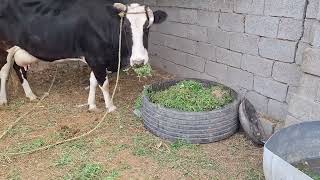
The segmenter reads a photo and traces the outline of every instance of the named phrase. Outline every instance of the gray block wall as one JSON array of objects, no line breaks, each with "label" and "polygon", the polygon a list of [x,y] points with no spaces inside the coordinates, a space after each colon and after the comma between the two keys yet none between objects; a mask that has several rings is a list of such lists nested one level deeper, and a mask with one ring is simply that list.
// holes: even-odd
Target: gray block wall
[{"label": "gray block wall", "polygon": [[314,43],[320,44],[320,40],[313,43],[311,39],[312,34],[311,29],[316,20],[319,10],[319,0],[201,0],[197,1],[191,0],[144,0],[143,3],[150,5],[155,9],[165,10],[168,14],[168,19],[164,24],[154,26],[150,35],[150,51],[152,64],[178,76],[204,78],[218,81],[232,87],[250,100],[259,111],[277,119],[285,119],[288,114],[288,104],[293,94],[297,91],[302,72],[301,67],[304,50]]}]

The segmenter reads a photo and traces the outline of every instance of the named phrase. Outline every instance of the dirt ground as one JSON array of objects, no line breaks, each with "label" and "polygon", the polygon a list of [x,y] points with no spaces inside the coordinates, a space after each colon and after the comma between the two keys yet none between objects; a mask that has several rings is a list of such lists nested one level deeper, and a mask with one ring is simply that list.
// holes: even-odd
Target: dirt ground
[{"label": "dirt ground", "polygon": [[[133,113],[134,102],[146,84],[174,77],[163,72],[157,71],[152,78],[139,80],[132,74],[121,73],[119,89],[115,97],[115,104],[118,108],[116,112],[109,114],[102,127],[89,136],[81,140],[61,145],[48,150],[29,155],[23,155],[15,157],[9,157],[2,155],[0,159],[0,179],[104,179],[108,180],[119,179],[244,179],[254,180],[263,179],[262,166],[262,148],[255,146],[240,132],[228,139],[220,142],[204,145],[192,145],[182,142],[171,143],[160,139],[151,134],[144,128],[142,120],[135,117]],[[85,68],[72,69],[67,67],[59,68],[59,72],[51,93],[36,110],[22,120],[4,139],[0,140],[0,153],[28,151],[40,147],[87,132],[96,125],[104,113],[89,113],[85,107],[80,108],[76,106],[87,102],[88,91],[84,89],[88,84],[89,71]],[[6,130],[12,122],[35,105],[35,102],[30,102],[24,97],[21,89],[14,95],[10,90],[9,106],[0,108],[0,134]],[[54,74],[55,67],[43,73],[33,73],[29,75],[30,83],[36,94],[41,96],[48,89]],[[104,108],[102,95],[98,89],[98,107]],[[115,77],[113,75],[111,85],[112,90],[115,82]]]}]

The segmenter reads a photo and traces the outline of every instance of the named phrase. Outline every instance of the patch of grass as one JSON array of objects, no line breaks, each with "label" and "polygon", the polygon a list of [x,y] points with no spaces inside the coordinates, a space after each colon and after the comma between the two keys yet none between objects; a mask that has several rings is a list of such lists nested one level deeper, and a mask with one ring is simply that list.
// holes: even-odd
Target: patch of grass
[{"label": "patch of grass", "polygon": [[130,145],[124,144],[120,144],[118,145],[111,150],[112,151],[108,153],[108,159],[111,160],[116,156],[118,155],[118,153],[130,147],[128,146]]},{"label": "patch of grass", "polygon": [[102,165],[98,164],[83,164],[78,170],[71,174],[65,176],[64,179],[67,180],[77,179],[78,180],[90,180],[101,179],[101,176],[103,172],[103,168]]},{"label": "patch of grass", "polygon": [[61,167],[68,165],[71,163],[72,163],[73,159],[72,155],[68,153],[64,153],[56,162],[56,166]]},{"label": "patch of grass", "polygon": [[150,135],[141,135],[134,137],[133,142],[134,140],[134,145],[132,151],[135,156],[149,157],[155,160],[160,165],[165,167],[174,168],[179,170],[183,172],[187,176],[192,176],[197,173],[193,172],[200,168],[204,170],[208,170],[209,171],[218,169],[219,165],[214,161],[208,158],[198,145],[194,145],[182,140],[177,141],[168,145],[164,142]]},{"label": "patch of grass", "polygon": [[19,170],[15,169],[14,170],[10,172],[10,173],[7,177],[8,180],[21,180],[22,178],[21,179],[21,174]]},{"label": "patch of grass", "polygon": [[111,171],[110,175],[109,175],[105,178],[103,179],[108,180],[115,180],[119,177],[120,173],[116,170],[112,170],[114,171]]},{"label": "patch of grass", "polygon": [[246,174],[245,179],[248,180],[263,180],[264,178],[263,172],[260,171],[256,169],[252,168],[248,168],[246,171]]},{"label": "patch of grass", "polygon": [[212,110],[221,108],[233,101],[233,98],[231,94],[231,91],[224,87],[220,86],[206,87],[200,82],[195,81],[191,80],[185,80],[187,81],[182,81],[173,86],[172,86],[165,90],[161,91],[153,92],[149,90],[148,93],[152,102],[168,108],[171,108],[184,111],[193,112],[211,111]]},{"label": "patch of grass", "polygon": [[142,108],[143,102],[143,93],[141,93],[138,97],[135,102],[135,107],[133,107],[137,110]]},{"label": "patch of grass", "polygon": [[46,143],[44,139],[40,138],[38,139],[36,139],[29,143],[22,144],[18,146],[17,151],[20,152],[24,152],[31,151],[44,146]]},{"label": "patch of grass", "polygon": [[133,67],[133,70],[139,78],[143,77],[152,76],[153,71],[151,65],[149,64],[144,65],[139,67]]}]

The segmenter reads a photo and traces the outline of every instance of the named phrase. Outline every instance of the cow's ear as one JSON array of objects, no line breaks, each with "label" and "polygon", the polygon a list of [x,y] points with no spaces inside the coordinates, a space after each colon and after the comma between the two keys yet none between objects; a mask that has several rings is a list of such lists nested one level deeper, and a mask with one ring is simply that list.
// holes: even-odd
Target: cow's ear
[{"label": "cow's ear", "polygon": [[159,10],[158,10],[154,12],[154,22],[155,24],[159,24],[163,22],[167,19],[167,15],[168,16],[166,12]]},{"label": "cow's ear", "polygon": [[121,3],[114,3],[113,6],[115,9],[121,12],[125,12],[127,10],[127,6]]}]

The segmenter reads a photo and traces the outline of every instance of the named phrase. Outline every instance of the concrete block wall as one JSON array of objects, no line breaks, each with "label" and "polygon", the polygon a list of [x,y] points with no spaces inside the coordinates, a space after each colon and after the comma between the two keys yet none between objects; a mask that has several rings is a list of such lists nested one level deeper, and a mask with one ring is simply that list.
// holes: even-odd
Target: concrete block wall
[{"label": "concrete block wall", "polygon": [[259,111],[277,119],[285,119],[288,113],[288,103],[297,89],[302,72],[301,68],[303,53],[306,48],[311,46],[312,26],[319,15],[319,0],[201,0],[197,1],[189,0],[142,0],[142,3],[149,4],[155,9],[165,10],[169,16],[167,21],[163,24],[154,26],[150,35],[150,51],[152,64],[178,76],[204,78],[218,81],[232,87],[250,100]]}]

